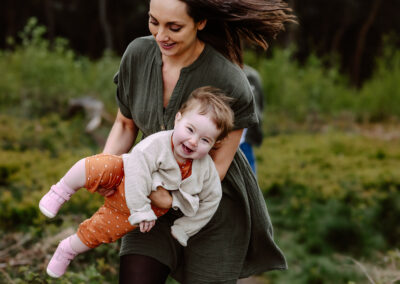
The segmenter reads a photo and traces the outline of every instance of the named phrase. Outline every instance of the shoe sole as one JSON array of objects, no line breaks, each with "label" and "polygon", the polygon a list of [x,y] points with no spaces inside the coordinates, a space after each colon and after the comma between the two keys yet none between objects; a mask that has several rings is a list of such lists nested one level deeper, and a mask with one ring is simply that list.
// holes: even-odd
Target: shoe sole
[{"label": "shoe sole", "polygon": [[57,215],[55,214],[54,214],[49,211],[39,204],[39,208],[42,213],[47,217],[49,218],[53,218]]},{"label": "shoe sole", "polygon": [[54,278],[58,278],[62,276],[63,275],[54,274],[56,273],[52,272],[48,267],[47,270],[46,269],[48,275]]}]

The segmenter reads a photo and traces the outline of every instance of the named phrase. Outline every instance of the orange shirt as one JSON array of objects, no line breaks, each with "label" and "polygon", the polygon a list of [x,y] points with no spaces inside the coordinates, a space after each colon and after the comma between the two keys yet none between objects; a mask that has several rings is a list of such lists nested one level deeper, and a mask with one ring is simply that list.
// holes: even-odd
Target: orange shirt
[{"label": "orange shirt", "polygon": [[[179,168],[181,172],[182,181],[183,180],[187,178],[191,175],[192,171],[192,164],[193,160],[191,159],[185,159],[187,160],[183,163],[179,163],[177,160],[178,166],[179,164]],[[172,135],[171,138],[171,146],[173,152],[174,150],[174,146],[172,142]]]}]

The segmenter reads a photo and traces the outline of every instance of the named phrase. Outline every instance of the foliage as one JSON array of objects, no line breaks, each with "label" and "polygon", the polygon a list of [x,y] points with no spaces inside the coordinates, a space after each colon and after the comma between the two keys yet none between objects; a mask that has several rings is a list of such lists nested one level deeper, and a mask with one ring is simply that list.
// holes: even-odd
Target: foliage
[{"label": "foliage", "polygon": [[22,46],[15,46],[15,51],[0,51],[0,71],[3,75],[0,79],[0,107],[2,112],[27,117],[39,117],[49,113],[66,114],[69,99],[84,96],[91,96],[103,100],[108,108],[114,111],[115,107],[114,95],[115,89],[112,79],[118,68],[118,60],[108,55],[98,62],[92,62],[84,57],[77,57],[73,51],[69,49],[65,39],[57,39],[52,45],[42,37],[46,29],[42,26],[38,26],[36,19],[31,19],[20,35],[22,42]]},{"label": "foliage", "polygon": [[276,239],[287,256],[289,267],[288,272],[272,274],[277,283],[293,283],[295,278],[300,283],[345,283],[365,278],[359,270],[344,264],[338,256],[344,255],[357,259],[374,259],[375,251],[388,251],[399,246],[400,234],[398,223],[400,216],[400,179],[398,174],[400,151],[398,144],[375,137],[367,137],[357,134],[332,131],[327,133],[282,135],[266,138],[262,146],[257,150],[258,172],[259,184],[264,193],[271,217],[277,233]]},{"label": "foliage", "polygon": [[346,110],[351,110],[354,105],[353,96],[354,91],[348,85],[345,77],[341,75],[337,67],[332,67],[328,69],[324,68],[323,61],[312,54],[303,64],[293,60],[294,48],[286,49],[274,49],[270,51],[271,55],[270,58],[260,57],[248,52],[245,57],[246,62],[256,68],[260,73],[263,83],[266,103],[268,113],[278,114],[282,114],[296,121],[304,122],[309,116],[314,114],[328,116],[335,116]]},{"label": "foliage", "polygon": [[[47,152],[54,157],[61,155],[67,148],[73,151],[84,145],[93,149],[97,146],[91,137],[85,134],[83,127],[85,123],[81,117],[75,116],[67,120],[62,118],[56,114],[52,113],[34,120],[18,117],[12,117],[0,114],[0,145],[3,150],[22,152],[34,149]],[[56,143],[53,141],[59,141]]]},{"label": "foliage", "polygon": [[395,37],[388,35],[385,39],[385,43],[383,52],[383,56],[377,59],[377,67],[374,71],[372,78],[364,84],[360,92],[357,107],[357,112],[361,115],[364,120],[375,121],[380,121],[400,116],[400,91],[399,87],[400,75],[400,51],[393,42]]},{"label": "foliage", "polygon": [[302,123],[325,123],[333,119],[340,119],[345,118],[349,121],[368,122],[387,121],[400,116],[400,92],[398,86],[400,79],[400,52],[396,47],[393,37],[388,37],[385,42],[383,55],[377,59],[377,67],[372,77],[359,89],[349,86],[347,78],[343,76],[337,66],[325,67],[325,61],[311,54],[303,64],[293,60],[295,48],[269,50],[270,57],[266,58],[262,55],[249,51],[245,55],[245,62],[257,69],[262,77],[267,111],[267,116],[265,120],[266,132],[272,133],[277,127],[283,128],[282,124],[293,122]]}]

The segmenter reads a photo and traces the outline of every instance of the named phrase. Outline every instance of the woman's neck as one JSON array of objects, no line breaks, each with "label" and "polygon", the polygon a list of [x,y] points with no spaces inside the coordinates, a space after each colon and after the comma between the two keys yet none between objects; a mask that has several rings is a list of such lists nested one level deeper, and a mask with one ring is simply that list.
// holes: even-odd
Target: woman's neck
[{"label": "woman's neck", "polygon": [[190,65],[195,61],[196,61],[204,49],[205,45],[203,41],[197,40],[192,49],[187,50],[184,54],[179,55],[175,56],[162,56],[162,61],[164,66],[167,66],[180,69],[186,67]]}]

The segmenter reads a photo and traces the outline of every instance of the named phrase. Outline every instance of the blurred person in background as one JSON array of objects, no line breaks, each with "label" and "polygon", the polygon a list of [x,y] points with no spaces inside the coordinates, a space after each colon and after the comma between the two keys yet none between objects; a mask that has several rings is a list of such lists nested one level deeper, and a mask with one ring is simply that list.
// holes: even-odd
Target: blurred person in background
[{"label": "blurred person in background", "polygon": [[240,142],[240,148],[245,155],[254,173],[256,174],[256,161],[254,153],[253,147],[258,147],[261,145],[263,137],[262,126],[263,113],[264,105],[264,96],[261,78],[258,72],[253,68],[245,64],[243,69],[249,82],[252,91],[254,96],[256,114],[258,119],[258,123],[244,129]]}]

